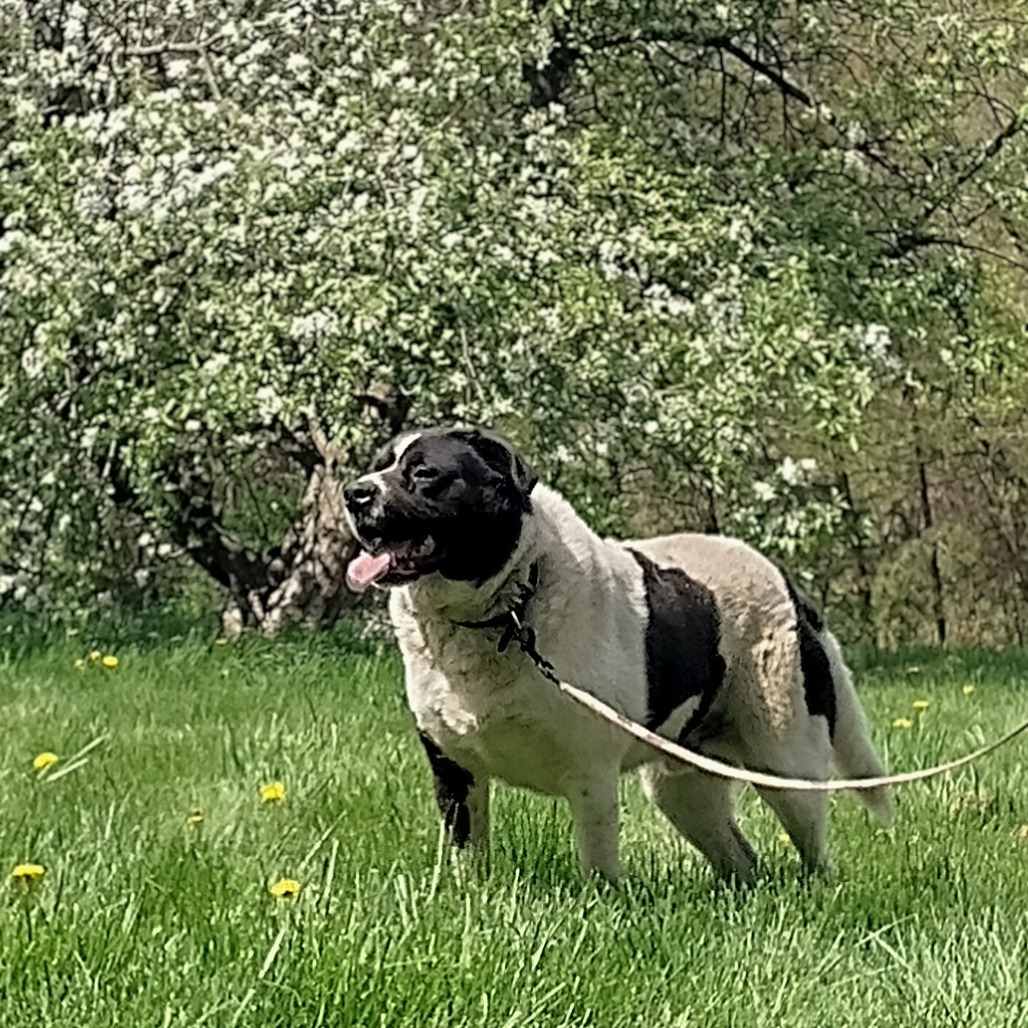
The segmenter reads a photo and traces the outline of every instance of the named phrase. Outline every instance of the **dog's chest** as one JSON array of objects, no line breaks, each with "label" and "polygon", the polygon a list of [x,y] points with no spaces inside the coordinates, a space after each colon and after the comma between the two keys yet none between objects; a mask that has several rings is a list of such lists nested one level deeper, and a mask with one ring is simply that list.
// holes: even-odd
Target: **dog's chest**
[{"label": "dog's chest", "polygon": [[516,647],[497,653],[495,633],[470,633],[466,630],[427,632],[411,625],[396,626],[405,663],[408,701],[420,730],[426,732],[448,756],[475,774],[488,774],[540,792],[558,794],[591,763],[592,726],[583,723],[582,714]]}]

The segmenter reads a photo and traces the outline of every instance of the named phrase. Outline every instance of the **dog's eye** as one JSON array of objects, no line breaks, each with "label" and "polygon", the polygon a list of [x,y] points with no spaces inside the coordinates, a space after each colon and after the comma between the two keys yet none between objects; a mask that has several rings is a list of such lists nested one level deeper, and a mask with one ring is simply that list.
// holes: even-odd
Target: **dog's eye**
[{"label": "dog's eye", "polygon": [[430,481],[437,478],[441,474],[439,470],[430,466],[421,466],[414,469],[411,473],[411,478],[413,481],[424,482]]}]

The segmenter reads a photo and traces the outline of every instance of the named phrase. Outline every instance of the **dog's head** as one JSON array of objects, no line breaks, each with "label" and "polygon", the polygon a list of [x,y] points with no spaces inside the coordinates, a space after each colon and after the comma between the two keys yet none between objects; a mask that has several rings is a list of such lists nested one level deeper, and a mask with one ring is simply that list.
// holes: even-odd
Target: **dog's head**
[{"label": "dog's head", "polygon": [[371,472],[344,487],[347,516],[363,551],[348,566],[347,583],[358,592],[373,584],[390,585],[403,584],[433,573],[455,581],[482,582],[499,572],[512,556],[519,542],[524,516],[531,511],[531,493],[538,476],[501,437],[475,429],[436,429],[400,435],[379,453]]}]

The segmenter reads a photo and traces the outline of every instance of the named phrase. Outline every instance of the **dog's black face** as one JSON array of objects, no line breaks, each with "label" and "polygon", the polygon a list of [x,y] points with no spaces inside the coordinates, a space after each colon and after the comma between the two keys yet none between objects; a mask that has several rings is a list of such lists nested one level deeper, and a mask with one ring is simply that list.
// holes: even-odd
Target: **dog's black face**
[{"label": "dog's black face", "polygon": [[531,510],[530,494],[538,479],[522,458],[499,437],[471,429],[440,429],[399,437],[381,452],[371,472],[345,487],[344,498],[352,527],[364,550],[350,565],[347,576],[349,586],[358,591],[372,584],[402,584],[434,572],[452,580],[482,582],[498,572],[513,554],[520,538],[523,516]]}]

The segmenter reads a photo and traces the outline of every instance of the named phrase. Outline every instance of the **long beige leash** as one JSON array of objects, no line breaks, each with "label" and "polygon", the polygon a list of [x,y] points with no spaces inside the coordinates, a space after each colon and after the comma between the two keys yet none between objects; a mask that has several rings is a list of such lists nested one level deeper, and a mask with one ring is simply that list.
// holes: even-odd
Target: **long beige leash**
[{"label": "long beige leash", "polygon": [[470,628],[503,628],[497,648],[502,654],[513,640],[535,664],[540,673],[570,698],[642,742],[672,758],[716,776],[773,789],[812,792],[827,792],[843,790],[866,790],[929,779],[965,766],[995,751],[1028,730],[1027,720],[997,740],[963,757],[925,769],[897,774],[863,778],[818,780],[786,777],[734,766],[701,754],[663,737],[630,719],[589,693],[559,678],[553,665],[535,649],[535,633],[524,621],[525,607],[534,590],[538,577],[538,564],[532,564],[528,582],[510,610],[486,621],[457,623]]},{"label": "long beige leash", "polygon": [[767,788],[814,792],[845,790],[863,790],[918,781],[938,776],[967,765],[995,751],[1028,730],[1028,720],[997,740],[965,756],[927,769],[869,778],[817,780],[784,777],[736,767],[693,751],[661,736],[628,718],[590,694],[564,681],[555,680],[561,692],[644,743],[679,761],[719,777],[740,781]]}]

